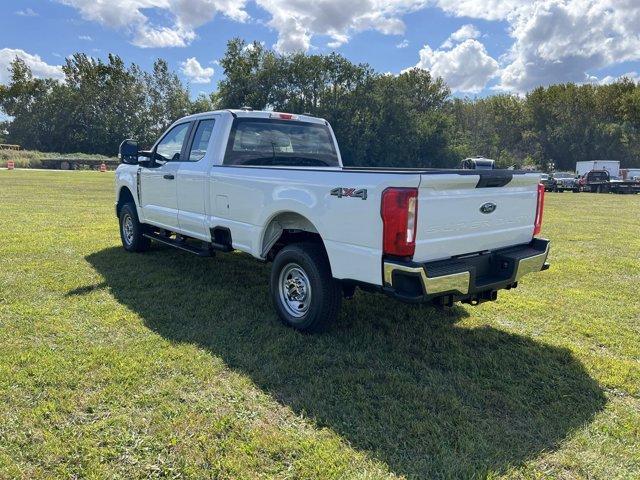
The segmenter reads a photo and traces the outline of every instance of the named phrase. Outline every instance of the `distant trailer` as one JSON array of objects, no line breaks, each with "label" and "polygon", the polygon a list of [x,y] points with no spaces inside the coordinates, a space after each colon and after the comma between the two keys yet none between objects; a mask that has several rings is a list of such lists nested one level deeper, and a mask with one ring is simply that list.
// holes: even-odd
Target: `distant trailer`
[{"label": "distant trailer", "polygon": [[620,176],[620,161],[610,160],[594,160],[592,161],[580,161],[576,163],[576,172],[578,176],[582,176],[593,170],[606,170],[610,176],[615,178]]},{"label": "distant trailer", "polygon": [[623,194],[627,193],[632,194],[640,193],[640,182],[618,180],[612,179],[607,170],[593,170],[581,177],[578,181],[579,189],[580,191],[596,193],[616,193]]}]

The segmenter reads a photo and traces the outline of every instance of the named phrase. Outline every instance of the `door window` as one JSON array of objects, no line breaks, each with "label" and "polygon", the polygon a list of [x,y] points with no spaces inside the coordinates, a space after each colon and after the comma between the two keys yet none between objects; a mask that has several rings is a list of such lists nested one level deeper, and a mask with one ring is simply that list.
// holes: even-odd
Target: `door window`
[{"label": "door window", "polygon": [[172,128],[162,139],[156,147],[156,153],[160,160],[171,161],[180,161],[181,151],[189,129],[190,123],[182,123]]},{"label": "door window", "polygon": [[197,162],[205,156],[214,126],[215,121],[214,119],[200,120],[193,139],[191,150],[189,156],[189,161]]}]

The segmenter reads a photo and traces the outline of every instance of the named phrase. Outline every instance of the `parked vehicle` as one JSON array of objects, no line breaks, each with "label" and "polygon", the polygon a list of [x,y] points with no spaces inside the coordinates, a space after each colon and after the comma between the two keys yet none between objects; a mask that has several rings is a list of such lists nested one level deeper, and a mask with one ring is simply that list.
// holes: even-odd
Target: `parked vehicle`
[{"label": "parked vehicle", "polygon": [[621,169],[622,178],[625,180],[638,181],[640,181],[640,168],[629,168],[627,169]]},{"label": "parked vehicle", "polygon": [[470,157],[464,159],[460,164],[460,169],[475,170],[490,170],[495,168],[495,160],[489,159],[482,157]]},{"label": "parked vehicle", "polygon": [[593,170],[581,177],[578,181],[580,191],[596,193],[640,193],[640,183],[633,181],[626,181],[618,179],[613,179],[607,170]]},{"label": "parked vehicle", "polygon": [[613,160],[594,160],[592,161],[580,161],[576,163],[576,173],[580,178],[591,171],[606,170],[610,176],[620,176],[620,162]]},{"label": "parked vehicle", "polygon": [[552,191],[559,192],[570,191],[577,192],[579,191],[578,180],[574,174],[570,172],[554,172],[551,176],[553,183],[553,187]]},{"label": "parked vehicle", "polygon": [[523,275],[546,269],[550,241],[538,237],[542,222],[544,191],[538,184],[541,174],[510,170],[459,170],[344,167],[333,131],[324,119],[286,113],[223,110],[190,116],[176,121],[149,151],[139,151],[136,141],[126,140],[120,146],[121,163],[116,172],[116,208],[123,247],[130,252],[145,251],[153,241],[207,257],[218,251],[240,250],[271,264],[270,294],[279,317],[288,325],[304,331],[320,331],[337,317],[343,297],[353,297],[356,287],[385,293],[405,302],[432,301],[444,306],[460,301],[476,304],[497,299],[497,290],[515,288]]},{"label": "parked vehicle", "polygon": [[541,176],[540,183],[544,186],[544,190],[547,192],[551,192],[555,190],[555,181],[551,175],[547,174],[541,174]]}]

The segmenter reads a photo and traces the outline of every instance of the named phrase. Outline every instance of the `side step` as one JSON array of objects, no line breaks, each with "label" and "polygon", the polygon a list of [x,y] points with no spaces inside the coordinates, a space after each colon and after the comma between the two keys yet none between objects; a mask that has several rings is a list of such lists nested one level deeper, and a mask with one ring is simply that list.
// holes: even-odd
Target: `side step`
[{"label": "side step", "polygon": [[195,254],[201,257],[211,257],[215,255],[215,252],[205,242],[201,242],[208,247],[202,248],[198,248],[188,244],[185,242],[180,240],[176,240],[159,235],[147,233],[144,233],[143,236],[150,239],[166,245],[171,246],[175,248]]}]

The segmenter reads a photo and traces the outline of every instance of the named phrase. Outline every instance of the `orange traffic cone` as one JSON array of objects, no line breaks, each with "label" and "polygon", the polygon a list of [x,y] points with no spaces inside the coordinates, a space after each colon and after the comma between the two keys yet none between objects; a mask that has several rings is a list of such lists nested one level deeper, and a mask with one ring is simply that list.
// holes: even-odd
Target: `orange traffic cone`
[{"label": "orange traffic cone", "polygon": [[103,162],[100,166],[100,172],[106,172],[107,168],[106,170],[106,164],[104,163]]},{"label": "orange traffic cone", "polygon": [[7,164],[7,169],[9,170],[13,170],[15,168],[15,164],[14,161],[8,161]]}]

